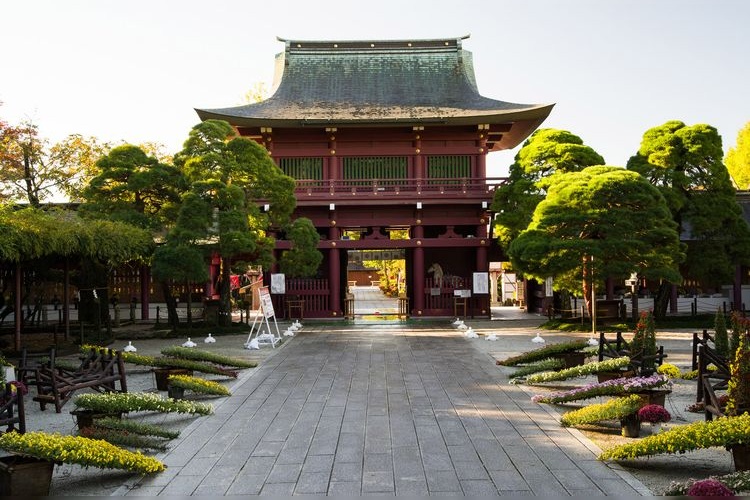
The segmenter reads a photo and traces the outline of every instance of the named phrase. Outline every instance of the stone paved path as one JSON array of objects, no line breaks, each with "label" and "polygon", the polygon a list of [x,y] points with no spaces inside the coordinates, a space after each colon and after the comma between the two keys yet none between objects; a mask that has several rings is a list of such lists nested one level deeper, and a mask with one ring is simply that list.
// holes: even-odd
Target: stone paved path
[{"label": "stone paved path", "polygon": [[300,494],[481,495],[514,494],[553,495],[651,495],[644,486],[617,466],[596,461],[596,449],[577,431],[563,428],[546,405],[533,404],[522,387],[508,384],[507,378],[488,355],[485,344],[496,344],[469,340],[446,328],[414,327],[396,323],[361,326],[312,325],[266,360],[251,376],[240,379],[232,389],[233,395],[217,405],[215,415],[197,420],[183,431],[179,444],[161,457],[168,466],[167,472],[144,479],[133,489],[123,487],[114,495],[209,495]]}]

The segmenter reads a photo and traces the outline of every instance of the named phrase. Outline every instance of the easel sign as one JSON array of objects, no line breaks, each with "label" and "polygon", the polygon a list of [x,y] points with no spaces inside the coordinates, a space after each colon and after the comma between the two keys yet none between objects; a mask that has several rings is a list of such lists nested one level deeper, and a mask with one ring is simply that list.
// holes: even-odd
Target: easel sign
[{"label": "easel sign", "polygon": [[[258,343],[270,343],[275,349],[275,344],[280,341],[281,337],[275,315],[271,296],[269,292],[269,287],[258,287],[259,301],[259,309],[256,313],[250,332],[245,344],[245,348],[249,348],[254,334]],[[273,318],[276,334],[271,333],[271,328],[269,322],[269,318]],[[262,325],[265,321],[266,332],[261,334]]]}]

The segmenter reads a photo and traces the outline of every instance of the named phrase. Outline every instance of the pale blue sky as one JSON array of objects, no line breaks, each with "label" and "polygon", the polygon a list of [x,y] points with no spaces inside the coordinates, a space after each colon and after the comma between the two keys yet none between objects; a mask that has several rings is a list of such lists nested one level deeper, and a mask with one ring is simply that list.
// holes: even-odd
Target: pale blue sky
[{"label": "pale blue sky", "polygon": [[[518,103],[557,103],[544,126],[570,130],[599,152],[609,164],[622,166],[637,149],[644,131],[671,119],[715,125],[724,139],[725,150],[735,144],[738,131],[750,120],[750,0],[491,0],[437,0],[360,2],[351,0],[261,2],[244,0],[131,0],[125,3],[101,0],[7,0],[1,3],[0,29],[5,43],[0,65],[0,117],[13,123],[29,118],[38,124],[43,135],[57,141],[72,133],[96,136],[105,141],[162,142],[170,153],[177,151],[198,118],[193,109],[240,105],[243,94],[258,82],[272,83],[274,56],[284,48],[275,37],[318,40],[440,38],[472,35],[463,45],[473,53],[479,92],[488,97]],[[504,175],[515,151],[490,154],[490,175]]]}]

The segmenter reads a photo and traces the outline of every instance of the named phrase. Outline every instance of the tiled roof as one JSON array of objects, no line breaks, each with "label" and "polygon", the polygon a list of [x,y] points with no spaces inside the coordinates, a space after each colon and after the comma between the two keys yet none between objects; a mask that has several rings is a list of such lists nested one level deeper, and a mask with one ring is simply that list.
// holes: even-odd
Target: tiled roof
[{"label": "tiled roof", "polygon": [[519,104],[490,99],[479,94],[475,80],[471,53],[462,48],[462,38],[435,40],[373,41],[285,41],[285,52],[277,55],[277,73],[274,95],[261,102],[232,108],[196,110],[202,119],[219,118],[239,126],[286,126],[290,127],[320,124],[348,124],[387,125],[400,122],[462,124],[489,123],[504,123],[522,120],[533,120],[536,126],[547,117],[553,105]]}]

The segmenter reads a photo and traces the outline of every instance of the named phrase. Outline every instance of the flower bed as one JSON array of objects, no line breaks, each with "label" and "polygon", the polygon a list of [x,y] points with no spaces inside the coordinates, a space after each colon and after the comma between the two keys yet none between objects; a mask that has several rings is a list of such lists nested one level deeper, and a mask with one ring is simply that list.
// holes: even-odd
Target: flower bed
[{"label": "flower bed", "polygon": [[76,464],[86,467],[93,467],[109,469],[122,469],[133,472],[142,473],[162,472],[165,468],[164,464],[154,458],[145,456],[140,453],[128,451],[102,440],[94,440],[79,436],[65,436],[40,432],[29,432],[22,434],[15,432],[11,432],[0,435],[0,448],[10,452],[25,456],[62,463]]},{"label": "flower bed", "polygon": [[120,430],[135,434],[155,436],[167,439],[175,439],[180,436],[180,431],[173,431],[165,429],[160,426],[126,419],[102,418],[95,421],[94,426],[98,428]]},{"label": "flower bed", "polygon": [[[712,476],[706,479],[711,479],[719,481],[734,492],[737,493],[745,491],[750,491],[750,471],[738,471],[736,472],[720,476]],[[662,494],[662,496],[685,496],[690,489],[697,481],[694,478],[684,482],[672,482],[670,486]]]},{"label": "flower bed", "polygon": [[83,394],[76,397],[73,404],[78,408],[92,410],[103,413],[147,411],[171,412],[206,415],[213,413],[213,408],[210,404],[179,400],[166,399],[157,394],[143,393],[126,393],[113,392],[109,393]]},{"label": "flower bed", "polygon": [[605,361],[589,363],[553,372],[543,372],[534,374],[527,377],[525,383],[530,384],[541,383],[553,381],[558,381],[591,374],[601,371],[609,371],[618,369],[628,365],[630,362],[630,358],[624,355],[623,357],[605,360]]},{"label": "flower bed", "polygon": [[522,378],[534,373],[549,371],[555,371],[564,368],[564,361],[558,358],[549,358],[531,363],[525,366],[521,366],[513,373],[509,375],[509,379]]},{"label": "flower bed", "polygon": [[231,395],[230,391],[224,386],[216,382],[192,376],[182,375],[170,375],[168,378],[168,384],[171,386],[199,393],[212,395],[229,396]]},{"label": "flower bed", "polygon": [[591,405],[564,414],[561,418],[561,425],[575,427],[575,426],[593,423],[608,420],[620,420],[627,416],[635,413],[642,405],[642,399],[637,394],[624,397],[612,399],[604,403]]},{"label": "flower bed", "polygon": [[225,366],[229,366],[237,368],[252,368],[257,367],[257,362],[244,360],[207,351],[177,346],[165,348],[160,351],[162,355],[170,357],[200,361],[204,361]]},{"label": "flower bed", "polygon": [[515,366],[521,364],[525,364],[552,357],[557,354],[561,354],[569,352],[579,351],[588,347],[588,340],[574,340],[571,341],[547,345],[541,348],[537,349],[512,357],[497,361],[497,365],[508,366]]},{"label": "flower bed", "polygon": [[711,421],[699,421],[673,428],[655,435],[649,436],[637,442],[616,446],[604,451],[599,457],[600,460],[615,460],[632,459],[638,457],[669,453],[682,453],[702,448],[717,447],[730,447],[735,444],[750,444],[750,414],[746,413],[740,416],[719,418]]},{"label": "flower bed", "polygon": [[531,398],[533,402],[555,404],[588,399],[603,396],[614,396],[637,392],[644,390],[668,386],[670,383],[666,377],[657,374],[647,377],[625,377],[604,382],[595,383],[575,388],[570,390],[557,392],[545,395],[536,395]]},{"label": "flower bed", "polygon": [[103,440],[114,445],[137,449],[148,449],[160,451],[167,451],[167,444],[162,440],[147,436],[136,434],[132,434],[122,430],[110,429],[95,427],[85,427],[78,432],[81,436],[95,440]]}]

